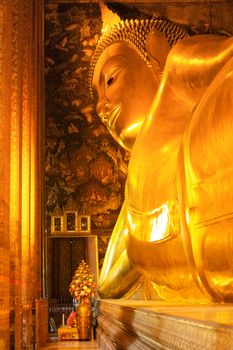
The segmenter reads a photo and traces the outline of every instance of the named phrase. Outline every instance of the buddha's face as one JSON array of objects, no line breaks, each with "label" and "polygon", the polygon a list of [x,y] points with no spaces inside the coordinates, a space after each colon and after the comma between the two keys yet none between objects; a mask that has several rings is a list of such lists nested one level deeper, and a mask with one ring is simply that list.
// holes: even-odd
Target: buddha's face
[{"label": "buddha's face", "polygon": [[125,43],[119,42],[111,45],[106,48],[100,56],[95,67],[93,78],[93,86],[94,96],[96,92],[98,99],[97,108],[97,112],[104,123],[114,138],[122,146],[127,150],[131,150],[144,120],[148,113],[158,87],[158,82],[150,67],[144,62],[134,49],[130,47]]}]

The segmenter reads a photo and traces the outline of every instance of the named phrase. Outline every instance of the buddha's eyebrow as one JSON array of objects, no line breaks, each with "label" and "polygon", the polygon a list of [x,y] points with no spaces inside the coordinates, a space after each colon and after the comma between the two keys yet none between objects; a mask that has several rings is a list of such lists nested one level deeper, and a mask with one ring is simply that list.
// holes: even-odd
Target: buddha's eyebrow
[{"label": "buddha's eyebrow", "polygon": [[98,74],[98,79],[95,80],[95,82],[93,82],[92,86],[92,90],[96,92],[94,93],[97,93],[98,96],[98,86],[102,86],[104,84],[105,80],[105,74],[104,76],[103,72],[100,72],[99,76]]}]

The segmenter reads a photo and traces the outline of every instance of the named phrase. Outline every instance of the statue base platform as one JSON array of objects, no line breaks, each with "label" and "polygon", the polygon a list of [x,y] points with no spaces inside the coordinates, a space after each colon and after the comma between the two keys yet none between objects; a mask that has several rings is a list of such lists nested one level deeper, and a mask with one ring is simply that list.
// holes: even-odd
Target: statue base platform
[{"label": "statue base platform", "polygon": [[99,315],[98,319],[97,338],[100,348],[104,350],[111,349],[134,349],[132,350],[150,349],[195,350],[199,349],[220,350],[226,350],[233,349],[233,304],[186,305],[157,301],[129,300],[118,299],[120,300],[98,300]]}]

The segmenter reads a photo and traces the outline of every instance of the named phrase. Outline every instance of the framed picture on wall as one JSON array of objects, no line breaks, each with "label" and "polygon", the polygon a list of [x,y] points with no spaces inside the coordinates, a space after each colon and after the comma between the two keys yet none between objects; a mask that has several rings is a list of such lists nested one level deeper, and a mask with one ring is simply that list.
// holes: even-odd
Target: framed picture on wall
[{"label": "framed picture on wall", "polygon": [[90,232],[91,228],[91,224],[90,215],[80,215],[78,221],[79,225],[78,223],[78,228],[79,232]]},{"label": "framed picture on wall", "polygon": [[77,232],[78,228],[78,215],[77,211],[66,211],[65,214],[65,231],[68,232]]},{"label": "framed picture on wall", "polygon": [[58,233],[62,233],[64,228],[63,221],[63,216],[57,215],[52,215],[51,218],[51,233],[54,234]]}]

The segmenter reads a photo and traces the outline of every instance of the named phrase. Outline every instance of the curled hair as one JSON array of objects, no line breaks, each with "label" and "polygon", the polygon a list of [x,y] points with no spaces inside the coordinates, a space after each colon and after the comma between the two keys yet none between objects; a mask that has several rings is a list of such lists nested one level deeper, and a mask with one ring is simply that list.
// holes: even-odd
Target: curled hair
[{"label": "curled hair", "polygon": [[149,64],[149,59],[146,48],[146,40],[149,33],[154,29],[158,30],[164,34],[170,46],[171,47],[175,45],[177,41],[189,36],[187,32],[184,29],[168,20],[159,18],[153,19],[140,20],[134,19],[129,20],[121,21],[115,25],[107,29],[102,35],[98,43],[94,53],[91,59],[89,71],[89,85],[91,90],[91,86],[95,67],[98,60],[103,50],[112,44],[118,42],[125,42],[136,51],[146,64]]}]

